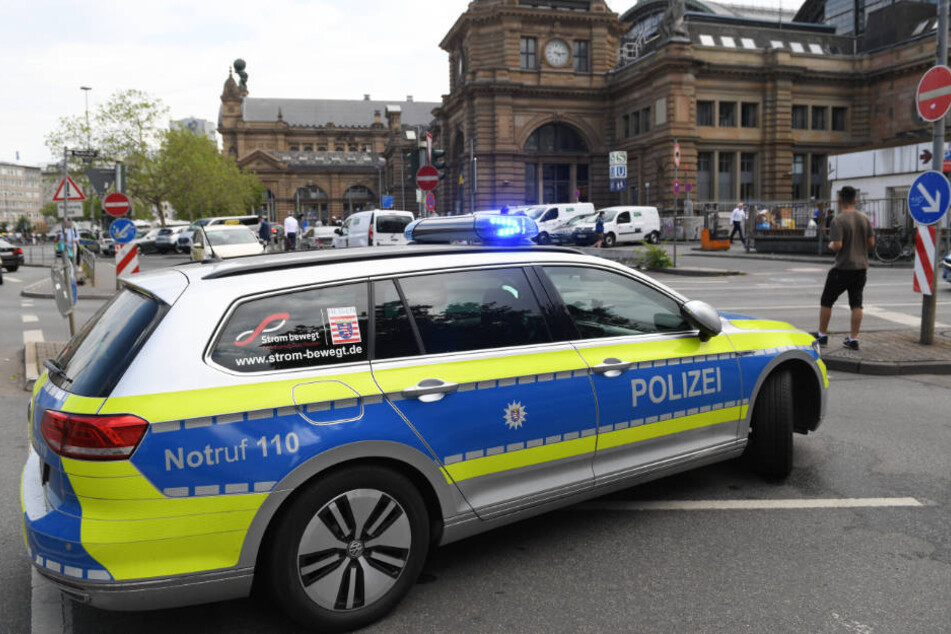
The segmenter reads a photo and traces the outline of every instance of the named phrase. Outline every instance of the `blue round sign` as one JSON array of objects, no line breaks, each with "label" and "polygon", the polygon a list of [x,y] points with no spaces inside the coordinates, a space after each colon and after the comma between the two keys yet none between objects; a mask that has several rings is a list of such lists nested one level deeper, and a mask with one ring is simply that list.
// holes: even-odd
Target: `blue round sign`
[{"label": "blue round sign", "polygon": [[910,188],[908,195],[908,205],[910,214],[919,224],[930,225],[938,223],[947,211],[951,202],[951,186],[944,174],[937,171],[928,171],[918,176]]},{"label": "blue round sign", "polygon": [[131,242],[136,237],[136,229],[133,221],[126,218],[118,218],[111,223],[109,230],[110,235],[116,243],[123,244]]}]

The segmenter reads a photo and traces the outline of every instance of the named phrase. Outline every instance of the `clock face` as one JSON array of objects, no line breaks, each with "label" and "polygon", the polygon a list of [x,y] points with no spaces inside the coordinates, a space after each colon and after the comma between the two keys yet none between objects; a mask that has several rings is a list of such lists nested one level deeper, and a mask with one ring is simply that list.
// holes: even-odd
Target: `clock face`
[{"label": "clock face", "polygon": [[559,39],[553,39],[546,44],[545,51],[545,57],[549,64],[553,66],[562,66],[568,62],[569,56],[569,49],[567,43]]}]

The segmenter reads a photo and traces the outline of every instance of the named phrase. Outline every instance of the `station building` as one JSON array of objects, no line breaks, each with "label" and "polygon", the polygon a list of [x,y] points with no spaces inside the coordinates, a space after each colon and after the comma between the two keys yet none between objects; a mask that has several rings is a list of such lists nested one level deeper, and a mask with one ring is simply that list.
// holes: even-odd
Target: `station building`
[{"label": "station building", "polygon": [[[439,44],[449,55],[450,86],[441,103],[251,99],[231,77],[224,87],[219,125],[226,150],[258,174],[282,208],[300,208],[300,194],[319,211],[347,213],[383,194],[396,195],[396,207],[414,209],[415,198],[400,204],[400,162],[417,126],[430,131],[449,159],[437,192],[441,210],[453,213],[515,205],[583,200],[599,206],[627,203],[684,209],[689,189],[691,208],[731,207],[739,200],[806,201],[830,197],[829,156],[858,149],[895,146],[928,139],[932,127],[917,116],[914,96],[920,77],[935,61],[936,4],[921,2],[807,0],[795,14],[691,0],[641,0],[619,15],[603,0],[472,0]],[[608,156],[611,151],[627,152],[627,179],[619,192],[610,186]],[[674,164],[674,141],[680,146],[680,166]]]}]

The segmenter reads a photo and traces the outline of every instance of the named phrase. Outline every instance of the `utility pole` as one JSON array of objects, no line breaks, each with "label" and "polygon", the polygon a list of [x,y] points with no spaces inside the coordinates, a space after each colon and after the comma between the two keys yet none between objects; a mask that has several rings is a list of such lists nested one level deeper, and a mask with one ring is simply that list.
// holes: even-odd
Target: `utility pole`
[{"label": "utility pole", "polygon": [[[69,258],[68,249],[67,228],[66,223],[69,217],[69,213],[68,206],[71,193],[70,188],[68,168],[68,148],[64,145],[63,164],[64,181],[63,216],[61,224],[61,230],[63,242],[63,249],[61,252],[61,257],[63,262],[66,293],[70,310],[68,314],[69,333],[71,338],[75,335],[75,321],[72,308],[74,304],[74,298],[72,292],[72,263]],[[73,246],[78,250],[78,243]]]},{"label": "utility pole", "polygon": [[[939,250],[935,248],[933,288],[931,294],[923,295],[920,337],[919,343],[923,345],[934,345],[937,299],[937,288],[940,278],[940,268],[942,259]],[[948,60],[948,32],[949,0],[938,0],[937,46],[936,64],[940,66],[946,65]],[[945,127],[944,116],[933,123],[933,160],[932,169],[941,173],[943,168]],[[946,213],[945,226],[950,226]],[[941,242],[938,237],[936,243]]]}]

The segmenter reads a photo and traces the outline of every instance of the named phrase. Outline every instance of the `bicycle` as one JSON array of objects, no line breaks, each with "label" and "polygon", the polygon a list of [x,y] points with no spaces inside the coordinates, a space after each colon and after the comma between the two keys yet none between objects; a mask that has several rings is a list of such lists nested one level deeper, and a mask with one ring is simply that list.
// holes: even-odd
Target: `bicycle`
[{"label": "bicycle", "polygon": [[892,230],[886,231],[877,231],[875,238],[874,255],[879,261],[887,263],[892,263],[900,259],[909,259],[913,256],[915,251],[913,242],[911,238],[911,234],[906,227],[897,227]]}]

